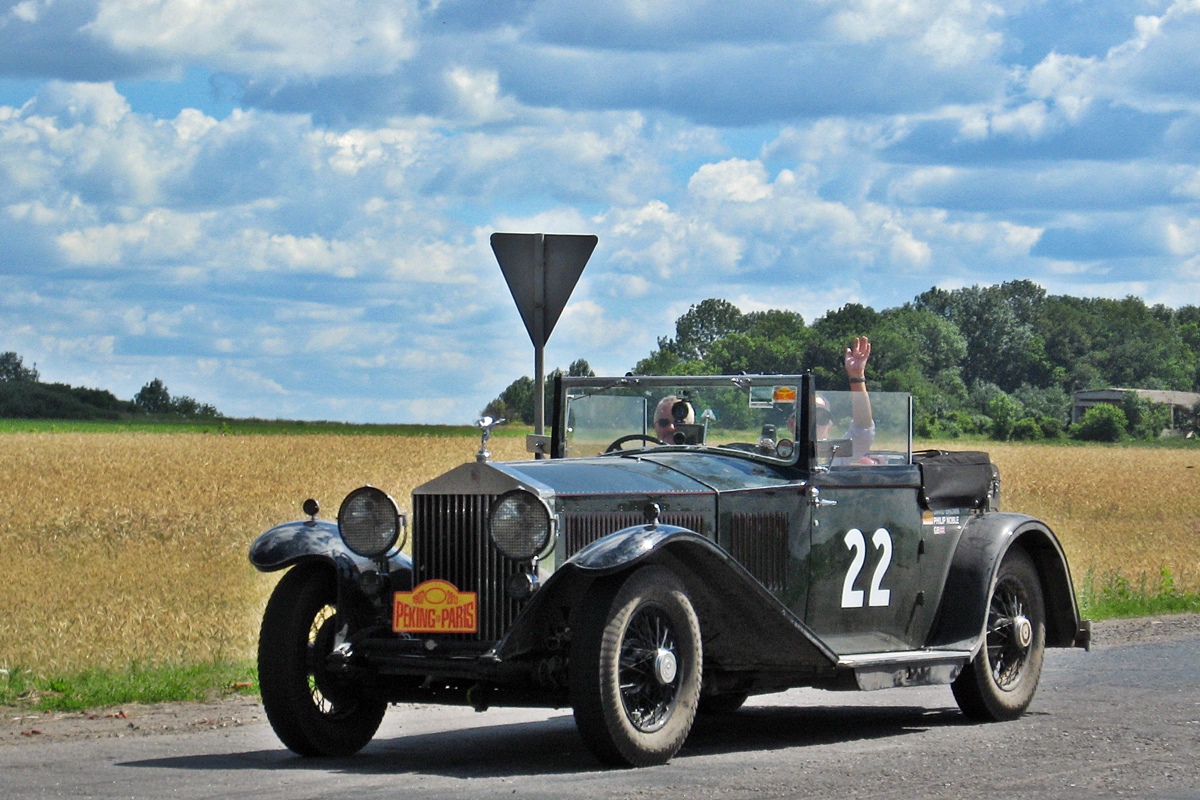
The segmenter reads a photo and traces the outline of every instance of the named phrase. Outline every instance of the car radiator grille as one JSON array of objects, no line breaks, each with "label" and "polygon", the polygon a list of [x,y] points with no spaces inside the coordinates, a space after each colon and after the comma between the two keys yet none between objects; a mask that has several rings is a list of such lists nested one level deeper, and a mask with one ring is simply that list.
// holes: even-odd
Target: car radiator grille
[{"label": "car radiator grille", "polygon": [[519,610],[519,603],[506,597],[505,582],[508,577],[520,572],[520,564],[504,556],[491,544],[487,531],[487,519],[494,497],[482,495],[414,495],[412,556],[415,570],[414,583],[435,579],[447,580],[463,592],[476,592],[478,607],[478,632],[474,634],[438,634],[437,639],[495,641],[510,627]]}]

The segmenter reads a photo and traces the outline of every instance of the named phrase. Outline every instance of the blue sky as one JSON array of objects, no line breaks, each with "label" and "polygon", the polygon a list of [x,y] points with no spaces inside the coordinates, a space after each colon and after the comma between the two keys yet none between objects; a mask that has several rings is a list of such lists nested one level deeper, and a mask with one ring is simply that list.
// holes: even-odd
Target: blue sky
[{"label": "blue sky", "polygon": [[1029,278],[1056,295],[1142,297],[1149,303],[1200,304],[1200,0],[796,0],[792,2],[492,0],[0,0],[0,350],[16,350],[48,380],[104,388],[129,399],[152,377],[229,415],[379,422],[468,422],[513,379],[532,372],[532,348],[487,242],[492,231],[595,233],[600,242],[546,348],[550,368],[584,357],[600,373],[625,373],[696,301],[722,296],[746,311],[787,307],[810,321],[849,302],[893,308],[925,290]]}]

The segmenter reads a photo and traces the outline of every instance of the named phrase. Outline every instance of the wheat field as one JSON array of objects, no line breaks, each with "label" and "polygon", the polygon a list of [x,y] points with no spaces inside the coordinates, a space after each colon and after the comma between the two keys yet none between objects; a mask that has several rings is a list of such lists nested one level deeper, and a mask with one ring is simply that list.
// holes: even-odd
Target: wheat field
[{"label": "wheat field", "polygon": [[[344,493],[366,482],[387,490],[406,508],[413,487],[473,457],[479,441],[471,437],[278,436],[112,433],[16,433],[0,436],[0,630],[0,666],[29,669],[42,674],[72,673],[85,669],[252,659],[260,615],[278,575],[261,575],[249,565],[246,553],[255,536],[276,523],[301,517],[300,502],[311,496],[323,502],[322,516],[333,517]],[[1170,569],[1180,589],[1200,590],[1200,455],[1186,450],[1015,445],[991,445],[988,449],[1002,470],[1004,509],[1030,513],[1047,521],[1062,540],[1076,578],[1119,571],[1130,579]],[[493,438],[489,446],[498,460],[525,458],[521,438]]]},{"label": "wheat field", "polygon": [[[474,457],[479,440],[471,437],[279,436],[221,436],[198,434],[8,434],[0,438],[0,592],[0,666],[17,666],[44,674],[92,668],[121,668],[134,664],[179,664],[252,658],[260,614],[279,575],[261,575],[248,563],[248,547],[263,530],[286,520],[302,518],[301,503],[310,496],[322,501],[322,517],[333,518],[343,495],[366,482],[385,489],[405,508],[413,487]],[[523,439],[493,438],[488,445],[497,458],[523,458]]]},{"label": "wheat field", "polygon": [[1118,572],[1135,584],[1144,578],[1148,588],[1157,588],[1162,569],[1169,570],[1178,589],[1190,592],[1200,591],[1200,450],[1176,448],[1004,444],[988,442],[978,447],[987,450],[1001,471],[1002,509],[1030,514],[1050,524],[1066,551],[1078,591],[1085,576],[1101,577]]}]

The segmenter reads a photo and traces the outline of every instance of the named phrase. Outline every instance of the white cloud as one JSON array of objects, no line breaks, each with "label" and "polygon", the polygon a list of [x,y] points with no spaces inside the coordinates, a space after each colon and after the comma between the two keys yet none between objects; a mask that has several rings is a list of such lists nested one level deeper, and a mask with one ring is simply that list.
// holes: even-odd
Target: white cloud
[{"label": "white cloud", "polygon": [[163,60],[203,59],[223,69],[316,76],[362,74],[385,74],[413,55],[415,47],[411,30],[415,15],[412,3],[402,0],[216,0],[199,4],[193,0],[101,0],[94,20],[86,28],[91,35],[108,41],[116,50],[133,55],[148,54]]},{"label": "white cloud", "polygon": [[881,40],[909,41],[914,50],[950,68],[971,63],[988,57],[1000,47],[1003,37],[989,26],[992,18],[1000,9],[991,3],[960,2],[956,0],[922,2],[918,0],[854,0],[839,4],[831,20],[832,28],[845,40],[855,42],[871,42]]},{"label": "white cloud", "polygon": [[1166,225],[1166,243],[1171,254],[1180,257],[1193,260],[1200,254],[1200,217],[1181,221],[1172,221]]},{"label": "white cloud", "polygon": [[772,193],[765,168],[760,162],[741,159],[731,159],[719,163],[702,165],[688,182],[688,189],[694,196],[717,200],[726,200],[745,203],[769,199]]},{"label": "white cloud", "polygon": [[639,208],[629,209],[615,209],[605,217],[604,223],[616,249],[612,257],[618,264],[626,264],[641,275],[648,272],[660,281],[678,281],[689,275],[698,275],[702,265],[724,272],[730,271],[737,265],[742,253],[742,243],[735,237],[722,231],[714,220],[703,218],[688,218],[674,211],[665,202],[654,200]]},{"label": "white cloud", "polygon": [[471,123],[476,124],[513,119],[519,109],[514,102],[501,96],[499,76],[496,71],[475,71],[465,67],[457,66],[447,70],[446,79],[456,97],[458,105]]},{"label": "white cloud", "polygon": [[36,0],[22,0],[22,2],[17,2],[10,8],[9,13],[13,19],[26,23],[37,23],[43,5],[50,0],[43,0],[41,3]]},{"label": "white cloud", "polygon": [[67,230],[57,236],[57,243],[68,262],[83,265],[114,265],[131,259],[134,250],[138,261],[178,258],[193,251],[201,241],[203,224],[212,214],[179,214],[163,209],[155,209],[136,221],[125,223],[114,223],[77,230]]},{"label": "white cloud", "polygon": [[112,130],[130,113],[130,107],[125,98],[118,93],[112,83],[66,83],[52,80],[41,88],[36,99],[23,110],[29,115],[54,118],[59,127],[67,128],[78,125],[91,126],[104,130]]},{"label": "white cloud", "polygon": [[422,144],[422,134],[414,130],[392,129],[373,130],[356,129],[342,132],[323,131],[318,135],[320,143],[332,151],[327,159],[330,166],[338,173],[353,177],[363,169],[384,166],[404,168],[412,165],[417,160],[417,150]]}]

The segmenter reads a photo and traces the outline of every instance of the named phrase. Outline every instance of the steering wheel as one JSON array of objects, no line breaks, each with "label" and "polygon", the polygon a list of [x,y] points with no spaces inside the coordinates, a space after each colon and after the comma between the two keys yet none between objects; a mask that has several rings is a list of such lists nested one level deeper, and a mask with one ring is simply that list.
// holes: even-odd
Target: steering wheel
[{"label": "steering wheel", "polygon": [[622,444],[634,441],[640,441],[652,444],[662,445],[666,443],[652,435],[644,434],[630,434],[618,438],[609,445],[605,452],[609,453],[623,450]]}]

